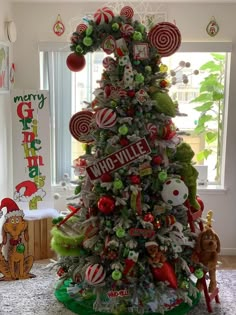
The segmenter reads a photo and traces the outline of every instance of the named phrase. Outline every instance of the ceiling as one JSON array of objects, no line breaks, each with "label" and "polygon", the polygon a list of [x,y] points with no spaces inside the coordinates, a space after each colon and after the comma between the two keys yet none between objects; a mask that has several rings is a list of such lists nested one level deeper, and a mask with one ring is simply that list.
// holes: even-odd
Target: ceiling
[{"label": "ceiling", "polygon": [[[219,3],[223,4],[232,3],[236,3],[236,0],[159,0],[161,1],[155,0],[148,0],[148,2],[159,3],[157,4],[174,3]],[[97,2],[105,4],[107,2],[103,0],[56,0],[11,0],[12,3],[72,3],[91,2]],[[140,2],[140,0],[139,1],[135,0],[130,0],[127,2]],[[114,0],[110,0],[109,3],[112,2],[118,2],[120,1]]]}]

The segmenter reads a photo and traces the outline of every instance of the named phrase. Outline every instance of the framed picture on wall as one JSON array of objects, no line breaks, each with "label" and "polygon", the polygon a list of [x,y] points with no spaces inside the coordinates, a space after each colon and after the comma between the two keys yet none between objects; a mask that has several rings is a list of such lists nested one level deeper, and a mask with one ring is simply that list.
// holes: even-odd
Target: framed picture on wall
[{"label": "framed picture on wall", "polygon": [[6,44],[2,42],[0,42],[0,93],[9,92],[9,46]]}]

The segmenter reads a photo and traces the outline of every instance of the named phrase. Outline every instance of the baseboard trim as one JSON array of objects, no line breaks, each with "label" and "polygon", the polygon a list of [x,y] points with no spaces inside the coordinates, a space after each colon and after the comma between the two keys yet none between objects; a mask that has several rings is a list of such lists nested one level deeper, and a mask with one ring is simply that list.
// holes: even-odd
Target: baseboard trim
[{"label": "baseboard trim", "polygon": [[222,248],[220,254],[221,255],[223,255],[236,256],[236,248]]}]

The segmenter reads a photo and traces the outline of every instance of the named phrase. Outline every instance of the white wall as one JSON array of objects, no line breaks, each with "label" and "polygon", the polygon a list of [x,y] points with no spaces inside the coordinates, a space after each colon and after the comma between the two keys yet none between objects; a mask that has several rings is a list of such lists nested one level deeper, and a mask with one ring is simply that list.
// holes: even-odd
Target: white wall
[{"label": "white wall", "polygon": [[[0,200],[5,197],[12,197],[12,166],[11,133],[11,119],[10,100],[9,93],[0,94]],[[5,29],[6,21],[10,21],[12,18],[12,10],[8,0],[0,0],[0,42],[7,44],[9,44],[7,38]],[[10,63],[12,59],[12,47],[10,44]]]},{"label": "white wall", "polygon": [[[87,3],[71,4],[67,3],[47,4],[43,4],[15,3],[13,7],[14,15],[18,31],[18,37],[17,41],[14,45],[14,56],[17,70],[16,77],[16,87],[24,89],[39,89],[39,69],[38,46],[39,41],[69,42],[69,38],[71,33],[84,15],[95,11],[98,7],[98,3]],[[231,78],[229,101],[229,115],[227,131],[227,150],[225,176],[225,181],[226,191],[221,191],[201,192],[201,197],[204,201],[207,210],[213,210],[215,222],[214,226],[220,236],[223,248],[222,253],[227,254],[236,254],[236,168],[234,163],[236,154],[235,127],[236,108],[235,104],[236,96],[236,90],[233,83],[236,82],[236,55],[234,50],[232,54],[231,73]],[[236,31],[235,27],[236,5],[230,4],[218,5],[220,4],[167,4],[161,8],[166,10],[169,22],[175,21],[181,32],[184,41],[233,41],[233,50],[234,48],[236,41]],[[210,38],[206,32],[206,27],[212,16],[215,17],[220,27],[220,31],[216,38]],[[52,31],[52,27],[56,20],[58,14],[60,13],[66,28],[66,33],[61,37],[57,37]],[[0,106],[0,112],[8,119],[8,109],[3,110]],[[1,133],[0,144],[5,140],[4,148],[7,148],[6,143],[6,135],[3,140]],[[152,4],[155,11],[155,4]],[[1,188],[4,183],[0,183]],[[7,125],[4,122],[6,130]]]}]

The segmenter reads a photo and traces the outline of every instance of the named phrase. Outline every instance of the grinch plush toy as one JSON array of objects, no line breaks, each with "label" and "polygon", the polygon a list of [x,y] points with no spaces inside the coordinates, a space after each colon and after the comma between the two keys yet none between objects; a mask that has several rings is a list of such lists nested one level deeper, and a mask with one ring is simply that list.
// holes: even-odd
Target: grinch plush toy
[{"label": "grinch plush toy", "polygon": [[181,166],[180,167],[178,171],[178,172],[182,179],[185,183],[188,188],[189,192],[189,194],[188,199],[190,204],[194,209],[199,210],[200,206],[196,198],[197,188],[197,184],[198,172],[194,167],[192,164],[192,159],[195,153],[193,151],[190,145],[184,142],[182,142],[177,146],[176,151],[174,155],[174,161]]}]

